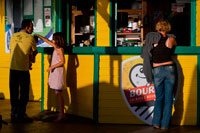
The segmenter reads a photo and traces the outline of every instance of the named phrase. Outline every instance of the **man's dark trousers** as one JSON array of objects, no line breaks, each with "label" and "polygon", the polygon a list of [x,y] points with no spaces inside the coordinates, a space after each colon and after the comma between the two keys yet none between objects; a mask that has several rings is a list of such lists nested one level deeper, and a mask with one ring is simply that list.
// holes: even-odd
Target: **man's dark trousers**
[{"label": "man's dark trousers", "polygon": [[10,70],[10,84],[9,82],[10,89],[10,93],[11,111],[11,117],[24,117],[24,116],[26,112],[26,106],[28,102],[29,98],[29,94],[30,80],[30,75],[29,71],[28,71]]}]

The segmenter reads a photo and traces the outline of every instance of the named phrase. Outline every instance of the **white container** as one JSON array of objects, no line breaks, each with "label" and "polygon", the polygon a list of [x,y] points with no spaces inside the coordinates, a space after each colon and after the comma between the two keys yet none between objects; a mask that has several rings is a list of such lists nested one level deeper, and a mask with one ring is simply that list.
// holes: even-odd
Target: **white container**
[{"label": "white container", "polygon": [[80,47],[83,47],[83,43],[80,43]]},{"label": "white container", "polygon": [[138,29],[138,23],[137,22],[133,22],[132,26],[132,30],[134,30]]}]

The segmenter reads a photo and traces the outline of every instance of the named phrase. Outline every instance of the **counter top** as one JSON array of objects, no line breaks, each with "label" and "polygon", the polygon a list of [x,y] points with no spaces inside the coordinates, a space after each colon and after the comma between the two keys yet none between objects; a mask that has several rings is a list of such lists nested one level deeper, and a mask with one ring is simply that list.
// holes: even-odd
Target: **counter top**
[{"label": "counter top", "polygon": [[[65,51],[65,54],[78,54],[91,55],[95,54],[106,55],[140,55],[141,53],[142,47],[67,47]],[[199,55],[200,53],[200,47],[196,47],[192,46],[191,47],[187,46],[177,46],[175,50],[175,54],[182,55]],[[40,47],[38,47],[38,53],[51,54],[53,52],[53,48],[51,47],[46,48]]]}]

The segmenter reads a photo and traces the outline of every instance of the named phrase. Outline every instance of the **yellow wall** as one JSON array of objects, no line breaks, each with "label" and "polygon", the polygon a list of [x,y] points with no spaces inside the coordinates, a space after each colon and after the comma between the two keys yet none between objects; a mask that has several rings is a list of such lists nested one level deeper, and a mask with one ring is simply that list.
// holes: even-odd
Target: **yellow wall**
[{"label": "yellow wall", "polygon": [[[134,56],[118,55],[114,55],[112,56],[107,55],[103,56],[100,56],[100,74],[99,78],[100,82],[99,91],[99,123],[117,123],[140,124],[145,124],[135,116],[129,109],[124,100],[122,96],[120,85],[120,68],[122,61],[123,61]],[[179,62],[183,70],[183,75],[184,79],[183,88],[180,88],[178,99],[176,103],[174,115],[172,119],[172,124],[191,125],[196,125],[197,117],[197,66],[196,68],[197,62],[197,56],[178,56]]]},{"label": "yellow wall", "polygon": [[134,57],[132,56],[126,56],[114,55],[112,56],[107,55],[103,56],[100,56],[100,60],[99,77],[99,122],[102,123],[128,123],[141,124],[145,124],[135,116],[132,113],[129,109],[124,100],[122,96],[120,85],[120,69],[122,61],[129,58]]},{"label": "yellow wall", "polygon": [[1,46],[0,53],[0,61],[1,59],[0,68],[0,73],[1,71],[0,78],[0,85],[1,83],[0,90],[0,98],[8,98],[9,92],[8,84],[8,80],[9,68],[8,70],[9,64],[9,54],[5,54],[5,14],[4,16],[5,12],[5,2],[4,0],[0,0],[0,42]]},{"label": "yellow wall", "polygon": [[188,125],[196,125],[197,119],[197,56],[178,56],[178,59],[182,68],[183,74],[184,79],[183,88],[180,88],[178,99],[177,103],[176,101],[175,112],[174,117],[171,119],[173,120],[172,122],[173,124]]},{"label": "yellow wall", "polygon": [[109,30],[110,23],[110,5],[109,0],[97,0],[97,19],[96,23],[97,39],[97,46],[110,46],[110,28]]},{"label": "yellow wall", "polygon": [[[65,66],[66,70],[66,88],[64,91],[65,106],[68,113],[93,119],[93,83],[94,59],[93,55],[66,55],[66,62]],[[48,80],[48,74],[46,71],[44,74],[44,93],[45,97],[44,102],[44,109],[49,109],[54,110],[58,107],[57,102],[57,101],[54,90],[50,89],[47,84]],[[44,57],[45,62],[44,63],[44,67],[45,71],[48,68],[49,64],[50,57],[46,54]]]},{"label": "yellow wall", "polygon": [[[0,61],[1,59],[0,68],[0,89],[0,98],[10,99],[9,92],[9,71],[10,59],[10,55],[9,53],[5,53],[5,2],[4,0],[0,0],[0,42],[1,46],[0,53]],[[40,100],[41,98],[41,56],[42,55],[38,54],[36,60],[36,64],[33,64],[33,70],[29,73],[31,73],[31,85],[30,96],[30,100]]]}]

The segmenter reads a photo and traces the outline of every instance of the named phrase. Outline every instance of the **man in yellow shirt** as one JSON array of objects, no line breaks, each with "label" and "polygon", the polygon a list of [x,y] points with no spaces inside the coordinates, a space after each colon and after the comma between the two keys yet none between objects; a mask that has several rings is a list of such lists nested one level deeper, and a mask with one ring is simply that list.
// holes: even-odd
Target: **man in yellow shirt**
[{"label": "man in yellow shirt", "polygon": [[29,94],[30,76],[29,70],[30,62],[30,57],[32,53],[35,57],[37,53],[36,42],[33,36],[29,35],[33,32],[33,25],[32,20],[28,19],[24,19],[22,22],[21,27],[22,25],[22,30],[19,32],[13,34],[10,41],[11,60],[10,65],[10,84],[9,82],[10,88],[10,92],[11,112],[11,121],[15,122],[31,122],[34,120],[26,115],[26,106],[28,102],[29,98]]}]

